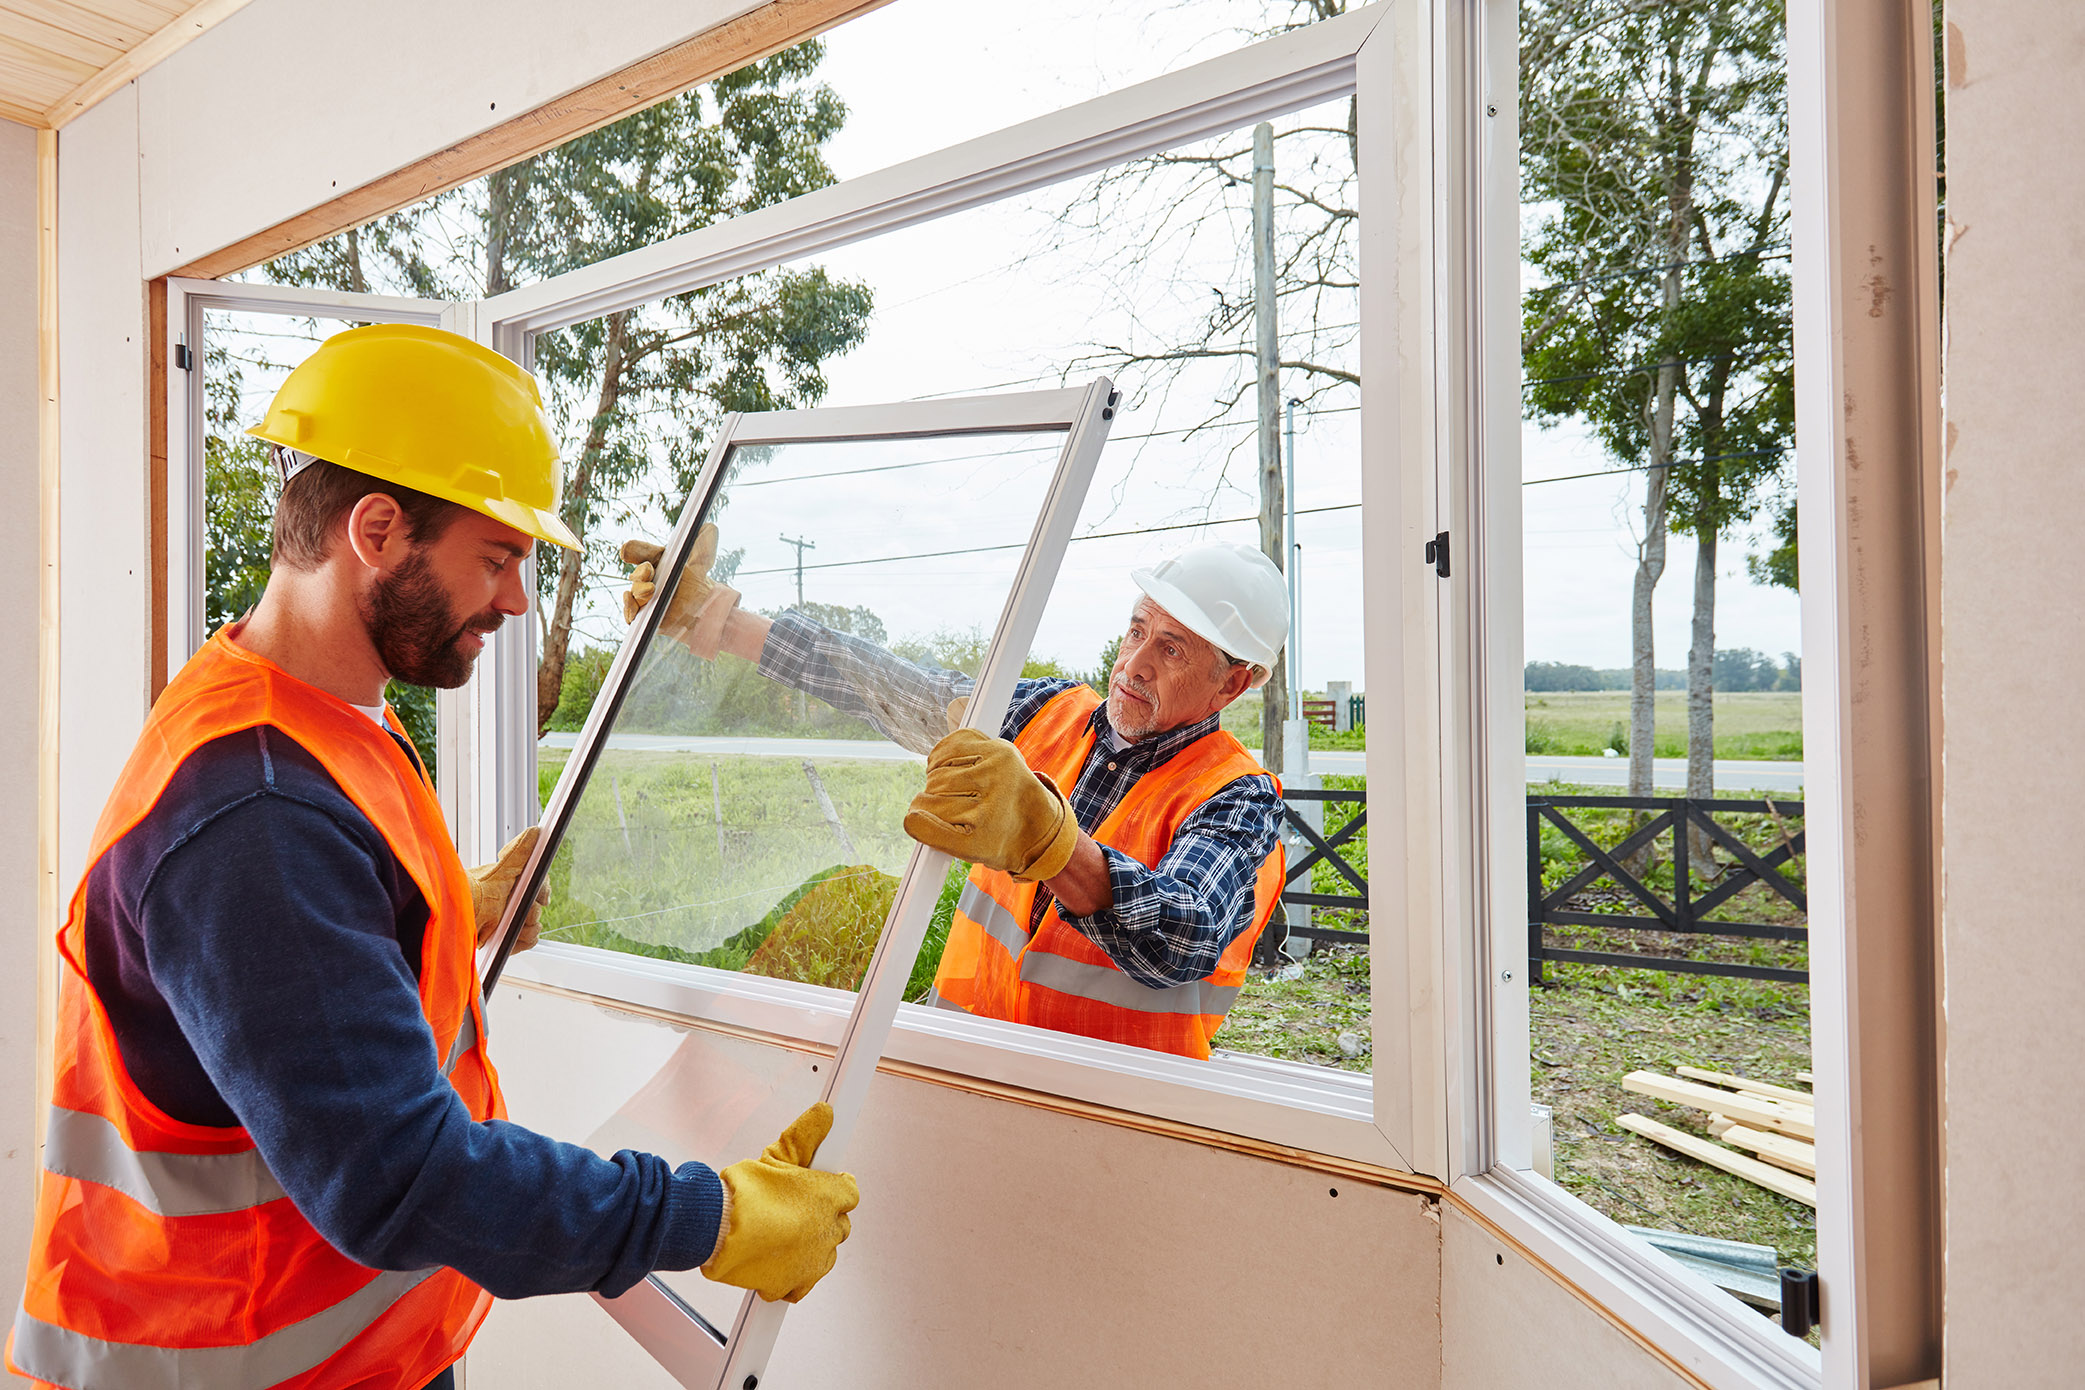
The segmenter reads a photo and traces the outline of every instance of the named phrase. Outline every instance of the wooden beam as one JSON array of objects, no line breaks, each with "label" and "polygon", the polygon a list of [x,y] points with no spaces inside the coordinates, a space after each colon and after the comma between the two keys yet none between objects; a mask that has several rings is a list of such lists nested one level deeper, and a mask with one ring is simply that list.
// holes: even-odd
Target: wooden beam
[{"label": "wooden beam", "polygon": [[1750,1151],[1765,1161],[1814,1178],[1816,1173],[1815,1145],[1789,1137],[1732,1123],[1717,1136],[1725,1144]]},{"label": "wooden beam", "polygon": [[43,112],[0,98],[0,118],[35,129],[45,129],[45,121]]},{"label": "wooden beam", "polygon": [[1752,1125],[1813,1141],[1815,1129],[1813,1114],[1808,1108],[1717,1089],[1696,1082],[1673,1079],[1652,1072],[1638,1071],[1625,1075],[1623,1089],[1680,1105],[1696,1108]]},{"label": "wooden beam", "polygon": [[85,79],[51,106],[45,114],[45,123],[55,130],[159,63],[197,37],[243,9],[250,0],[201,0],[105,67]]},{"label": "wooden beam", "polygon": [[1809,1092],[1775,1085],[1725,1073],[1683,1065],[1675,1068],[1680,1076],[1738,1091],[1760,1095],[1804,1106],[1814,1106],[1814,1096]]},{"label": "wooden beam", "polygon": [[1640,1115],[1624,1114],[1616,1119],[1622,1127],[1682,1154],[1750,1181],[1762,1187],[1815,1208],[1817,1204],[1816,1183],[1794,1174]]},{"label": "wooden beam", "polygon": [[213,280],[302,248],[341,231],[421,201],[611,123],[631,113],[786,48],[889,2],[885,0],[770,0],[766,4],[626,68],[224,248],[193,260],[173,274]]}]

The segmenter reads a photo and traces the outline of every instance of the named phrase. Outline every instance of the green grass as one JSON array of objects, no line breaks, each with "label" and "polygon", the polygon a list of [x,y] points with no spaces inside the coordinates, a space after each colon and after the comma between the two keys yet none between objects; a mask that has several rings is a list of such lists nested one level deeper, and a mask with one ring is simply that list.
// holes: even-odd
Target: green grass
[{"label": "green grass", "polygon": [[[1610,747],[1626,753],[1630,698],[1628,692],[1528,692],[1525,696],[1527,753],[1561,756],[1599,756]],[[1799,761],[1803,755],[1800,692],[1738,692],[1714,696],[1716,757],[1722,758]],[[1660,691],[1655,700],[1656,757],[1686,756],[1686,691]]]}]

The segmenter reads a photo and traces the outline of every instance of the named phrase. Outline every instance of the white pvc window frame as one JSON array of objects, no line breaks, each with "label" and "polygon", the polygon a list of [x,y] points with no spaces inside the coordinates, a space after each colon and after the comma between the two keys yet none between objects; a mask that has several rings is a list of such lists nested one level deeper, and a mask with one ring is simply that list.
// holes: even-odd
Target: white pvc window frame
[{"label": "white pvc window frame", "polygon": [[[1124,161],[1358,92],[1384,113],[1364,135],[1363,166],[1393,167],[1396,120],[1388,114],[1406,84],[1429,85],[1425,55],[1387,36],[1419,22],[1422,0],[1397,0],[1318,24],[984,137],[495,297],[475,307],[479,340],[526,365],[537,335],[1105,169]],[[1412,1060],[1432,1055],[1429,1014],[1411,1001],[1426,994],[1404,945],[1431,935],[1393,930],[1374,943],[1374,1077],[1251,1057],[1204,1062],[907,1005],[900,1008],[888,1055],[924,1065],[1411,1172],[1439,1175],[1436,1085],[1414,1086]],[[509,980],[528,980],[817,1043],[835,1042],[844,1018],[818,991],[586,948],[545,944],[514,961]],[[1431,871],[1399,860],[1410,790],[1400,733],[1404,726],[1393,680],[1377,705],[1367,765],[1377,797],[1371,811],[1373,921],[1398,924],[1416,899],[1396,885]],[[1386,363],[1401,355],[1382,298],[1395,295],[1399,237],[1363,238],[1362,280],[1381,284],[1373,317],[1364,287],[1363,355]],[[1403,459],[1364,423],[1363,500],[1373,527],[1417,535],[1421,526],[1401,522]],[[1398,651],[1372,658],[1394,670],[1410,663],[1409,643],[1430,637],[1381,618],[1377,596],[1398,579],[1403,543],[1364,556],[1375,642],[1398,643]],[[1429,295],[1430,258],[1408,256],[1408,292]],[[519,770],[534,750],[509,743],[501,752]]]},{"label": "white pvc window frame", "polygon": [[[708,517],[734,450],[765,445],[1023,433],[1064,435],[1052,481],[1041,503],[967,706],[966,726],[993,732],[1003,720],[1105,442],[1117,394],[1104,376],[1085,388],[796,411],[728,415],[661,560],[661,597],[680,570],[701,522]],[[820,1098],[833,1108],[833,1124],[816,1160],[827,1171],[839,1171],[952,858],[920,844],[912,852],[859,991],[848,1005],[837,991],[819,991],[842,1016],[833,1067],[824,1075]],[[652,1274],[625,1294],[598,1302],[689,1390],[721,1390],[759,1382],[789,1307],[746,1293],[729,1331],[714,1327]],[[645,652],[656,639],[662,610],[657,597],[634,619],[542,817],[545,831],[538,839],[494,940],[484,993],[491,994],[521,916],[543,880]]]}]

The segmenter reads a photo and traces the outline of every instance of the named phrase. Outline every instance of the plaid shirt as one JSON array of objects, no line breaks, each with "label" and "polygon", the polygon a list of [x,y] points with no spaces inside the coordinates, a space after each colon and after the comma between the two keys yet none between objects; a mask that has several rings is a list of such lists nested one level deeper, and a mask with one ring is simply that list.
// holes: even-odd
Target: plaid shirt
[{"label": "plaid shirt", "polygon": [[[1252,924],[1255,875],[1278,839],[1284,808],[1270,778],[1242,777],[1218,791],[1181,824],[1157,867],[1148,866],[1103,844],[1111,881],[1112,905],[1091,916],[1062,918],[1098,945],[1126,975],[1149,987],[1163,988],[1205,978],[1214,971],[1223,950]],[[759,661],[762,673],[874,725],[901,746],[923,754],[944,735],[946,704],[969,694],[975,682],[966,674],[914,665],[859,637],[833,631],[792,610],[776,619]],[[1090,835],[1117,806],[1139,778],[1219,726],[1217,716],[1132,743],[1115,733],[1102,704],[1089,719],[1097,740],[1068,796],[1079,825]],[[1065,679],[1019,680],[1000,732],[1011,740],[1057,695],[1079,683]]]}]

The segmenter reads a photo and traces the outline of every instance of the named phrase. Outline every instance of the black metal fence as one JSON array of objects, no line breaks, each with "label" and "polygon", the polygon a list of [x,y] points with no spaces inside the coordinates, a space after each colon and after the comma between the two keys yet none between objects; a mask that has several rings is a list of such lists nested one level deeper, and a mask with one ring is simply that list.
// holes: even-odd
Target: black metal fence
[{"label": "black metal fence", "polygon": [[[1366,790],[1310,789],[1284,788],[1286,825],[1310,845],[1309,852],[1287,865],[1281,904],[1287,906],[1304,906],[1366,911],[1368,887],[1362,871],[1341,852],[1366,825]],[[1315,942],[1366,945],[1368,931],[1289,923],[1285,909],[1265,929],[1255,951],[1255,963],[1264,967],[1279,963],[1281,943],[1290,936],[1302,936]],[[1296,808],[1302,802],[1354,804],[1357,808],[1351,817],[1328,837],[1316,830]],[[1329,863],[1352,891],[1329,894],[1310,891],[1316,866]]]},{"label": "black metal fence", "polygon": [[[1757,883],[1807,914],[1804,890],[1780,871],[1803,851],[1802,811],[1801,801],[1580,796],[1530,796],[1527,803],[1527,839],[1529,980],[1540,985],[1545,961],[1620,966],[1668,972],[1807,983],[1808,971],[1742,963],[1571,949],[1547,945],[1545,927],[1557,925],[1653,930],[1686,935],[1808,942],[1807,925],[1717,920],[1709,915]],[[1655,813],[1615,846],[1604,849],[1566,813],[1575,808]],[[1554,826],[1584,854],[1584,866],[1552,890],[1544,887],[1541,841],[1543,824]],[[1662,896],[1627,865],[1667,837],[1675,884],[1670,899]],[[1727,814],[1764,814],[1775,818],[1781,842],[1762,853],[1715,819]],[[1574,905],[1582,893],[1604,878],[1643,913],[1588,912]],[[1690,855],[1694,830],[1732,857],[1704,892]]]}]

